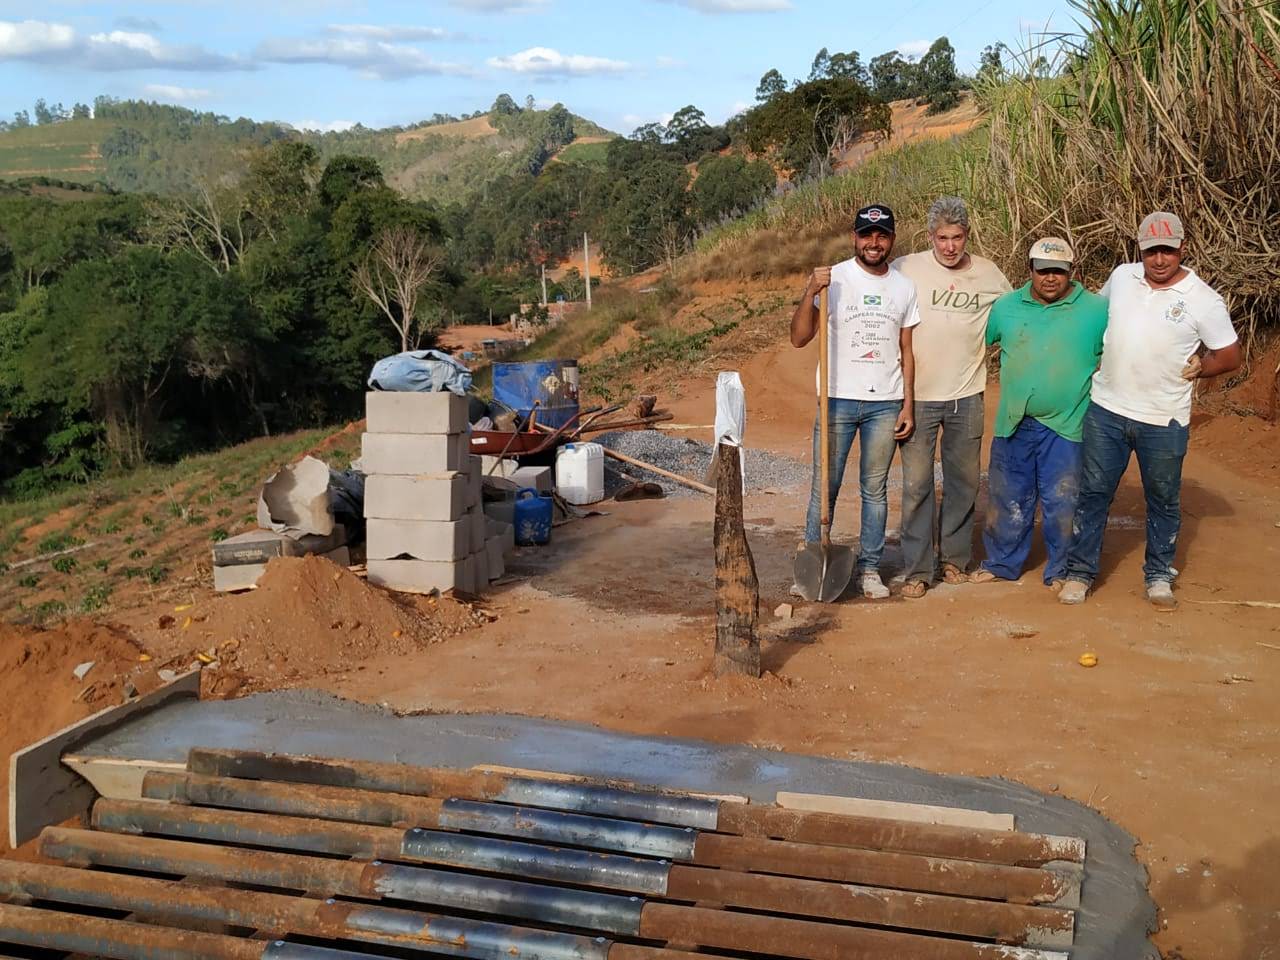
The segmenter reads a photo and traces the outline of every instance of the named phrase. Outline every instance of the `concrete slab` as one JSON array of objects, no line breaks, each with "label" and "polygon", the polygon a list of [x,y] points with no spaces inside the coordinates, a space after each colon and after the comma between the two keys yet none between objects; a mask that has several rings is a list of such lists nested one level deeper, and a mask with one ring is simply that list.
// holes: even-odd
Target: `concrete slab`
[{"label": "concrete slab", "polygon": [[942,775],[890,764],[851,762],[699,741],[633,736],[573,724],[504,715],[420,715],[400,717],[383,710],[308,691],[284,691],[234,701],[175,702],[88,742],[76,751],[79,755],[181,762],[192,747],[239,749],[465,768],[483,764],[558,771],[594,778],[612,778],[683,790],[745,795],[755,802],[772,803],[779,791],[822,793],[894,801],[955,806],[1015,815],[1020,830],[1079,837],[1086,841],[1089,853],[1071,960],[1099,960],[1159,958],[1147,936],[1156,923],[1156,909],[1146,890],[1147,873],[1133,856],[1134,838],[1098,813],[1078,803],[1007,781]]}]

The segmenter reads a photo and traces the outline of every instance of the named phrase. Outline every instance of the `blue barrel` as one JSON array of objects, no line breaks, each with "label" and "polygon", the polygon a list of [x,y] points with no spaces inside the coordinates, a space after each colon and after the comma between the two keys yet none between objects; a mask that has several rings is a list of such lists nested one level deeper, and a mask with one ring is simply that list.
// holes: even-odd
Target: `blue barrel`
[{"label": "blue barrel", "polygon": [[514,522],[516,544],[523,546],[544,545],[550,542],[553,521],[553,500],[550,493],[540,493],[532,488],[523,488],[517,492],[514,508]]},{"label": "blue barrel", "polygon": [[555,359],[529,362],[502,362],[493,364],[493,381],[494,399],[499,405],[517,412],[527,419],[535,401],[539,401],[537,422],[555,428],[563,426],[571,421],[579,413],[579,394],[578,363],[576,359]]}]

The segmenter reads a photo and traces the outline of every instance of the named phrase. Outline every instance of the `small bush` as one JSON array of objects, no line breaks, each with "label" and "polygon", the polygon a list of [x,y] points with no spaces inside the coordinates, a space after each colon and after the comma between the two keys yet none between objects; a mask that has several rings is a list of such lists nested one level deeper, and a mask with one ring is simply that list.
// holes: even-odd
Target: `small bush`
[{"label": "small bush", "polygon": [[92,612],[105,606],[111,594],[111,587],[106,584],[99,584],[89,589],[81,601],[80,607],[83,612]]},{"label": "small bush", "polygon": [[229,533],[225,528],[219,527],[211,531],[209,537],[210,540],[215,543],[225,540],[229,537]]},{"label": "small bush", "polygon": [[186,517],[186,524],[193,526],[200,526],[208,522],[208,516],[204,514],[196,512],[191,512]]},{"label": "small bush", "polygon": [[47,600],[37,605],[34,609],[33,614],[36,622],[42,624],[53,618],[63,616],[66,611],[66,605],[63,601],[57,600]]},{"label": "small bush", "polygon": [[168,579],[170,572],[168,568],[159,564],[155,564],[145,570],[146,577],[151,584],[157,585]]},{"label": "small bush", "polygon": [[232,516],[234,511],[229,507],[222,507],[217,512],[217,516],[224,519]]},{"label": "small bush", "polygon": [[122,571],[126,579],[135,579],[144,576],[146,572],[143,568],[136,566],[127,566]]},{"label": "small bush", "polygon": [[18,579],[18,586],[28,589],[33,589],[39,584],[40,580],[39,576],[35,574],[29,574]]},{"label": "small bush", "polygon": [[77,546],[82,545],[85,541],[65,531],[60,533],[51,535],[40,541],[37,546],[37,551],[42,554],[55,552]]},{"label": "small bush", "polygon": [[136,548],[128,554],[129,558],[135,560],[143,558],[146,554],[146,550],[140,548]]},{"label": "small bush", "polygon": [[93,565],[97,570],[105,572],[109,567],[110,562],[109,558],[101,558],[96,560]]},{"label": "small bush", "polygon": [[75,570],[77,566],[76,558],[71,556],[63,556],[55,558],[51,561],[51,565],[54,570],[63,574],[68,574]]}]

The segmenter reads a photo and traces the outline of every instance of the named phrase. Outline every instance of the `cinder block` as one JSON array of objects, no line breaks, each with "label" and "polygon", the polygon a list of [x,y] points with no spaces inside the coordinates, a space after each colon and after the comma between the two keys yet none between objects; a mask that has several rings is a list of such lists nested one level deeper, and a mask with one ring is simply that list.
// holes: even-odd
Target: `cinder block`
[{"label": "cinder block", "polygon": [[[266,571],[267,563],[237,563],[233,564],[213,567],[214,589],[219,592],[233,592],[253,589]],[[341,566],[350,566],[350,552],[347,546],[342,546],[320,555]]]},{"label": "cinder block", "polygon": [[487,533],[486,522],[486,516],[478,505],[468,511],[468,518],[470,522],[470,552],[479,553],[484,550]]},{"label": "cinder block", "polygon": [[473,580],[472,593],[478,596],[486,592],[489,584],[487,553],[483,546],[480,551],[472,555],[471,559]]},{"label": "cinder block", "polygon": [[503,576],[505,572],[504,551],[504,542],[500,536],[488,538],[486,542],[486,555],[488,563],[488,575],[491,582]]},{"label": "cinder block", "polygon": [[515,541],[514,526],[486,516],[486,539],[497,538],[501,541],[503,557],[511,556],[515,549]]},{"label": "cinder block", "polygon": [[451,590],[468,593],[474,592],[473,561],[468,557],[462,560],[450,562],[394,559],[388,560],[368,560],[366,565],[368,582],[399,592],[428,594],[434,591],[446,592]]},{"label": "cinder block", "polygon": [[427,475],[461,470],[465,465],[465,457],[469,456],[468,434],[442,435],[438,434],[366,433],[362,437],[362,466],[366,475]]},{"label": "cinder block", "polygon": [[387,519],[370,519],[367,524],[367,558],[371,560],[384,560],[404,557],[429,561],[452,561],[464,559],[472,552],[474,522],[469,514],[458,521],[434,521]]},{"label": "cinder block", "polygon": [[323,536],[311,534],[295,539],[268,529],[257,529],[228,538],[214,545],[212,549],[212,561],[214,566],[263,565],[273,558],[283,556],[299,556],[316,553],[329,553],[346,543],[346,529],[339,523],[329,535]]},{"label": "cinder block", "polygon": [[367,429],[369,433],[410,434],[460,434],[468,428],[468,400],[451,392],[406,392],[374,391],[366,394],[366,409]]},{"label": "cinder block", "polygon": [[431,476],[368,475],[366,479],[364,511],[366,519],[388,519],[421,520],[442,522],[459,520],[467,511],[467,477],[460,473],[448,473]]},{"label": "cinder block", "polygon": [[480,456],[472,455],[467,458],[469,489],[469,506],[481,504],[482,500],[483,471]]},{"label": "cinder block", "polygon": [[514,527],[514,497],[506,497],[499,500],[486,500],[483,504],[482,510],[487,517]]},{"label": "cinder block", "polygon": [[481,459],[483,476],[496,480],[503,480],[518,489],[530,487],[540,492],[554,492],[554,470],[550,467],[521,467],[516,460],[483,456]]}]

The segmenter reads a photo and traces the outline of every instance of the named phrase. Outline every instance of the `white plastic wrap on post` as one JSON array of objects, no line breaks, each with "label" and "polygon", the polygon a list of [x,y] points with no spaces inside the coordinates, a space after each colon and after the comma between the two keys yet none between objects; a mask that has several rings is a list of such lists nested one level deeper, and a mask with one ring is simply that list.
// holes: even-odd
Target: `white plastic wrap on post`
[{"label": "white plastic wrap on post", "polygon": [[[716,386],[716,408],[714,429],[716,447],[722,442],[738,447],[742,471],[744,496],[746,491],[745,455],[743,448],[746,420],[745,390],[738,372],[723,371],[718,374]],[[714,471],[714,454],[711,470]]]}]

